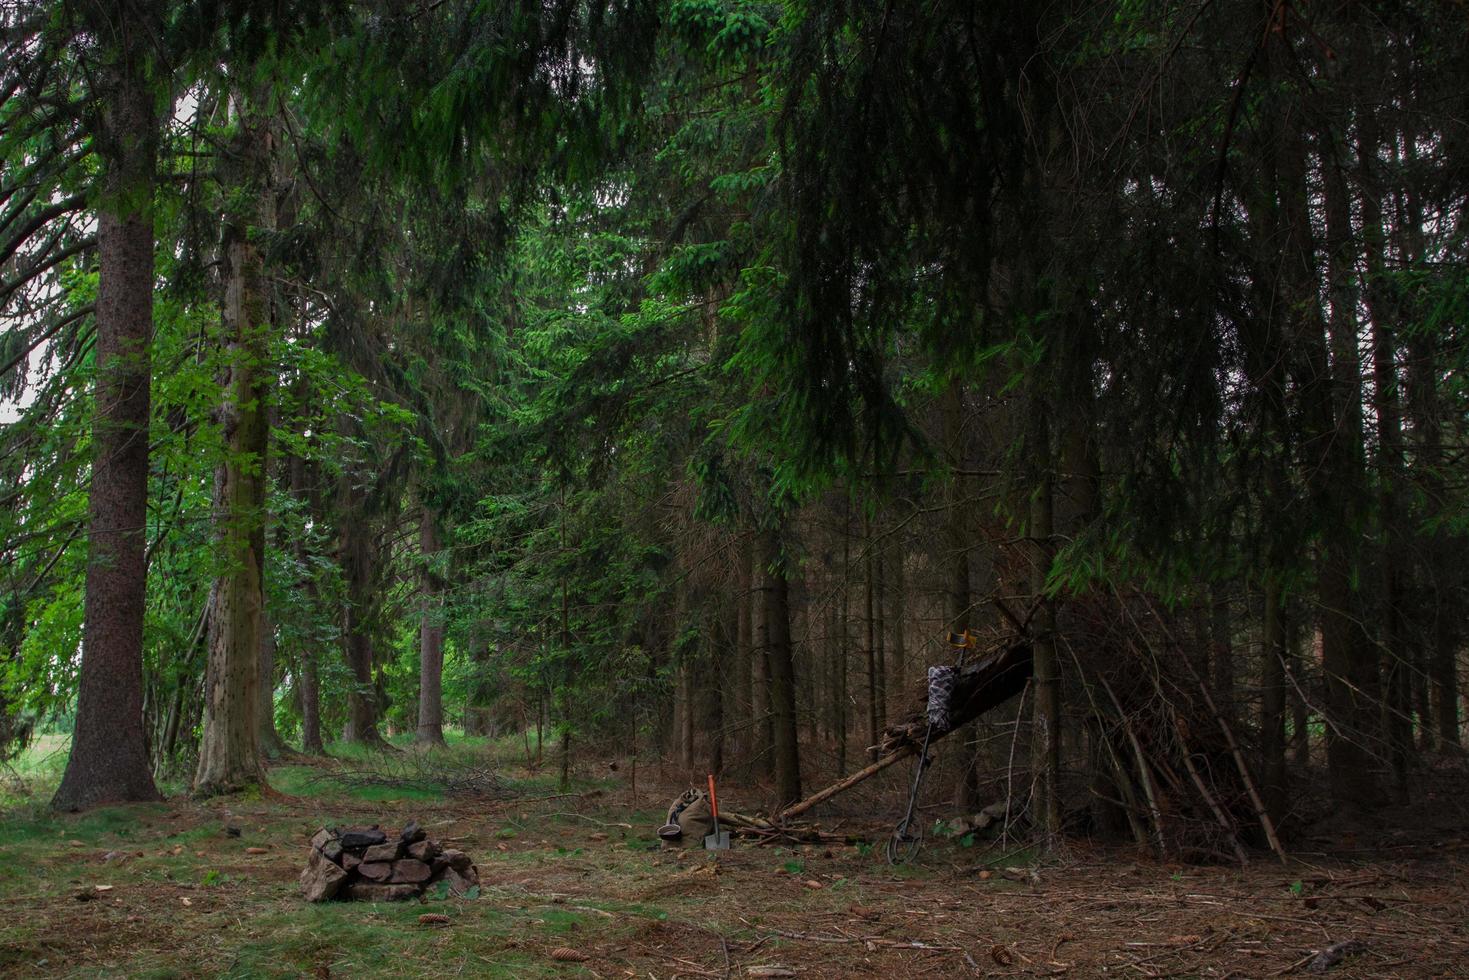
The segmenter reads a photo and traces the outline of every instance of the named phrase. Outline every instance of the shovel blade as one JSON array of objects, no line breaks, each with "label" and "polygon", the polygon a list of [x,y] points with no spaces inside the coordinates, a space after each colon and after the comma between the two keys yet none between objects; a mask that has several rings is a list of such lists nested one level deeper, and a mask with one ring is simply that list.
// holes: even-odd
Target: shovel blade
[{"label": "shovel blade", "polygon": [[726,850],[730,848],[730,835],[728,831],[720,831],[720,832],[708,835],[703,840],[705,850]]}]

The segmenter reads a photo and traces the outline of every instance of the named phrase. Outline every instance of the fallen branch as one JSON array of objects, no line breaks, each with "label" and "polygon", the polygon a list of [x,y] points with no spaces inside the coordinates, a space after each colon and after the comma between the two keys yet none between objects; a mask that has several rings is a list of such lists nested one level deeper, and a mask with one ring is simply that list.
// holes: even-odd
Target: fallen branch
[{"label": "fallen branch", "polygon": [[[942,731],[935,729],[929,736],[930,744],[1020,693],[1031,676],[1032,666],[1031,648],[1027,642],[1012,641],[960,669],[951,704],[952,727]],[[875,762],[776,814],[772,821],[777,823],[802,815],[812,808],[855,786],[899,761],[917,754],[928,731],[926,683],[918,696],[919,708],[908,717],[884,730],[878,748],[880,756]]]},{"label": "fallen branch", "polygon": [[916,754],[918,746],[906,745],[877,761],[776,814],[775,820],[782,821],[796,817],[872,776],[898,761]]}]

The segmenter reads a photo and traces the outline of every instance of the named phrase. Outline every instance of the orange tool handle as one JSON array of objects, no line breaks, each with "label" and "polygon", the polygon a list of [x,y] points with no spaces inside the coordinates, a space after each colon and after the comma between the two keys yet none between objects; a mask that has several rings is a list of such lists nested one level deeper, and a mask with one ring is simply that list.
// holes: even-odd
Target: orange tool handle
[{"label": "orange tool handle", "polygon": [[708,785],[712,815],[716,821],[718,817],[717,802],[715,792],[715,783],[713,775],[709,773],[708,778]]}]

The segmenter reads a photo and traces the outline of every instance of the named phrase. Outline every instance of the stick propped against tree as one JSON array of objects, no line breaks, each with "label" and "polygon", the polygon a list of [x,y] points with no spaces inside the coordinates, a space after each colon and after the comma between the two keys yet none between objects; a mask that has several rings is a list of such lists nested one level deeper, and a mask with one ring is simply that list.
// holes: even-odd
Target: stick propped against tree
[{"label": "stick propped against tree", "polygon": [[[973,719],[1016,696],[1025,688],[1032,671],[1032,655],[1029,640],[1013,639],[960,669],[951,704],[951,726],[941,731],[935,728],[930,736],[930,742],[936,741]],[[883,730],[875,762],[778,813],[776,822],[791,819],[857,785],[896,762],[917,752],[922,744],[928,721],[926,710],[926,686],[919,692],[917,709]]]}]

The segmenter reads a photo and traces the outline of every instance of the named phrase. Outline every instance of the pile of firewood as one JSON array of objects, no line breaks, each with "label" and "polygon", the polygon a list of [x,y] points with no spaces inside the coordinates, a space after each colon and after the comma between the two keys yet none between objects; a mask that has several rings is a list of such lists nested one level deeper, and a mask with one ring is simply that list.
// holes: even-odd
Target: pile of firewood
[{"label": "pile of firewood", "polygon": [[304,897],[311,903],[335,899],[378,901],[416,899],[442,883],[444,895],[473,897],[479,884],[477,869],[468,855],[461,851],[441,848],[415,821],[410,821],[394,839],[376,825],[368,828],[321,828],[312,838],[308,862],[299,879]]}]

